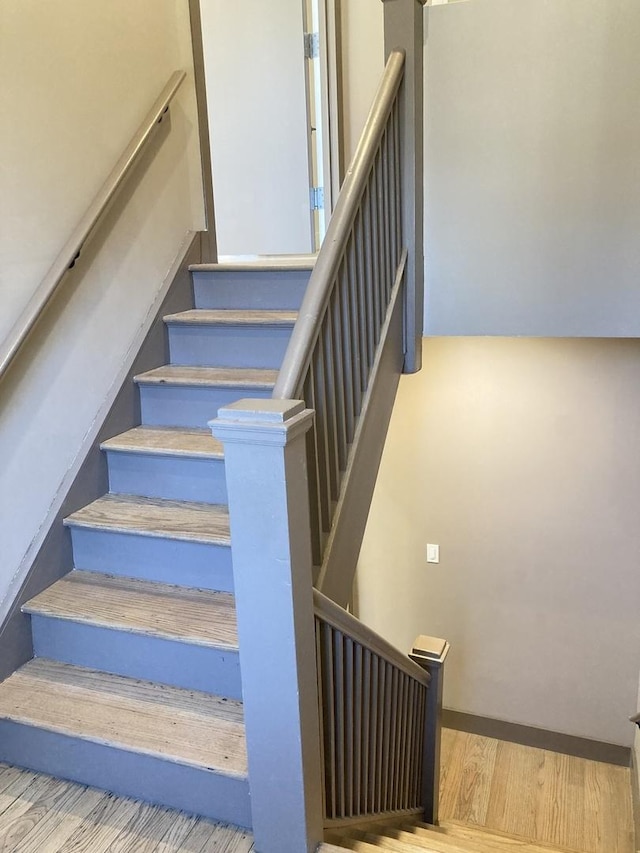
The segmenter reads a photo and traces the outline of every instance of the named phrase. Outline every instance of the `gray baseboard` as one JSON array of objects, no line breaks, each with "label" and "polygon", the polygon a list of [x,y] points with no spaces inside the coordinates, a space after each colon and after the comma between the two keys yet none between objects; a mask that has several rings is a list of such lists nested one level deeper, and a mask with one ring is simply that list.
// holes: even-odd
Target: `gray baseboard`
[{"label": "gray baseboard", "polygon": [[640,775],[639,756],[637,751],[634,748],[631,752],[631,787],[632,807],[635,841],[634,850],[640,851]]},{"label": "gray baseboard", "polygon": [[140,424],[140,404],[137,389],[133,382],[133,376],[168,362],[168,339],[162,317],[167,314],[193,308],[192,286],[188,266],[200,262],[201,236],[198,231],[185,242],[168,278],[165,295],[153,320],[142,340],[138,351],[95,438],[87,449],[85,458],[57,513],[49,522],[49,530],[0,629],[0,682],[33,657],[33,650],[29,617],[21,613],[21,605],[73,569],[73,560],[70,532],[61,524],[64,518],[109,491],[106,459],[99,447],[101,441]]},{"label": "gray baseboard", "polygon": [[448,728],[515,743],[611,764],[629,767],[631,762],[631,748],[546,730],[487,717],[480,716],[443,708],[443,725]]}]

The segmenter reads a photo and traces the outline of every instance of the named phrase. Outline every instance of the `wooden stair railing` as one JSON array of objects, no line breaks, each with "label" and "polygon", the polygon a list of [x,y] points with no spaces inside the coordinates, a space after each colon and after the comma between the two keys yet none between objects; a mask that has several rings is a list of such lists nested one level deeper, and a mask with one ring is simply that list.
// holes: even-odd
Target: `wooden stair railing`
[{"label": "wooden stair railing", "polygon": [[347,604],[385,435],[404,356],[402,325],[407,251],[403,241],[401,199],[400,87],[404,76],[404,51],[392,51],[365,128],[337,201],[322,248],[319,253],[273,393],[274,400],[303,399],[316,416],[308,435],[307,450],[315,585],[339,603]]},{"label": "wooden stair railing", "polygon": [[418,816],[433,824],[438,822],[438,807],[439,769],[443,666],[450,646],[443,640],[422,636],[416,639],[410,656],[406,656],[349,613],[316,590],[314,594],[316,643],[324,780],[325,828],[330,829],[386,816],[392,818]]},{"label": "wooden stair railing", "polygon": [[441,670],[449,645],[442,641],[415,646],[417,665],[341,609],[348,601],[400,373],[419,370],[422,320],[422,0],[384,0],[386,68],[354,159],[348,171],[304,298],[271,400],[242,400],[221,409],[210,425],[224,447],[254,838],[259,853],[312,853],[328,828],[340,823],[422,811],[428,820],[437,821],[439,714],[442,692]]}]

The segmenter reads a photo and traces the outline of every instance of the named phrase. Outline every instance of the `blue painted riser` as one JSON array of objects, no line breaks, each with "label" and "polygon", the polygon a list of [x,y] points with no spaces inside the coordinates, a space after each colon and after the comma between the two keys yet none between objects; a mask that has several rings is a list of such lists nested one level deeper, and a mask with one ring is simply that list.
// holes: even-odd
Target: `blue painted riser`
[{"label": "blue painted riser", "polygon": [[218,271],[214,272],[196,271],[192,273],[194,292],[195,307],[206,309],[240,309],[251,308],[263,310],[296,310],[300,307],[310,275],[310,270],[287,270],[285,271]]},{"label": "blue painted riser", "polygon": [[177,687],[205,692],[238,700],[242,699],[238,651],[223,650],[130,632],[84,624],[70,620],[33,614],[31,618],[35,657],[42,657],[106,672],[166,684]]},{"label": "blue painted riser", "polygon": [[127,796],[246,827],[251,827],[251,819],[248,784],[247,780],[232,777],[151,756],[75,738],[17,723],[2,721],[0,725],[0,741],[3,761]]},{"label": "blue painted riser", "polygon": [[208,326],[177,324],[168,325],[171,362],[178,365],[278,369],[284,356],[292,331],[292,326],[241,326]]},{"label": "blue painted riser", "polygon": [[142,420],[145,425],[166,426],[207,427],[208,421],[217,417],[218,409],[242,398],[270,398],[272,389],[207,387],[197,386],[174,386],[166,385],[140,385]]},{"label": "blue painted riser", "polygon": [[221,504],[227,504],[227,493],[223,459],[122,452],[124,451],[107,451],[110,491],[116,494],[133,494],[147,497]]},{"label": "blue painted riser", "polygon": [[90,528],[71,527],[75,568],[79,569],[180,585],[227,592],[233,592],[233,584],[230,547],[200,542],[175,540],[158,537],[121,533]]}]

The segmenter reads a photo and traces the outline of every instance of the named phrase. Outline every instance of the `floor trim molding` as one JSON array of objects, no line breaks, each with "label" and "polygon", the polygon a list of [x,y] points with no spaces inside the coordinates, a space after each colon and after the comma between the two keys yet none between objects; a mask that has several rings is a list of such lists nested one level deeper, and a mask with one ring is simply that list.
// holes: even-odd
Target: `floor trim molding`
[{"label": "floor trim molding", "polygon": [[[631,752],[631,788],[632,808],[633,822],[635,835],[634,844],[634,849],[640,852],[640,749],[637,745]],[[636,735],[636,745],[638,742]]]},{"label": "floor trim molding", "polygon": [[575,756],[582,758],[628,767],[631,763],[631,748],[612,744],[487,717],[475,715],[444,708],[442,722],[445,727],[474,734]]}]

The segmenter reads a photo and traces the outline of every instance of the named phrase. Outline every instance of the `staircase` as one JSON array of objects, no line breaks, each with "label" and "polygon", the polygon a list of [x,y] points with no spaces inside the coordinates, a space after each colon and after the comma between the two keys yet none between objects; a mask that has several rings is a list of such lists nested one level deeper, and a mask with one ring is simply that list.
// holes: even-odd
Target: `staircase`
[{"label": "staircase", "polygon": [[394,826],[372,825],[365,830],[359,829],[344,830],[330,834],[331,842],[320,845],[319,853],[343,853],[348,850],[358,853],[380,853],[385,850],[397,853],[517,853],[570,853],[570,851],[545,843],[533,841],[519,836],[514,836],[477,826],[472,826],[451,820],[437,826],[416,822],[400,823]]},{"label": "staircase", "polygon": [[[346,611],[376,474],[401,372],[419,370],[422,312],[421,137],[421,98],[413,81],[421,78],[422,6],[408,0],[388,5],[389,30],[407,47],[391,50],[358,147],[346,175],[317,260],[194,268],[195,308],[166,317],[171,362],[137,376],[142,425],[104,442],[110,492],[67,517],[74,559],[51,573],[61,579],[23,605],[30,616],[35,657],[0,684],[0,760],[136,798],[252,828],[257,849],[266,853],[311,853],[324,838],[324,826],[343,818],[436,813],[442,673],[449,643],[421,635],[408,657]],[[20,319],[10,357],[25,340],[69,268],[66,262],[35,311]]]},{"label": "staircase", "polygon": [[[220,407],[244,396],[267,397],[271,394],[311,269],[310,263],[292,262],[278,264],[213,265],[193,269],[195,309],[166,317],[171,363],[137,376],[143,424],[104,442],[111,491],[66,519],[73,545],[74,570],[29,601],[23,608],[31,617],[35,657],[0,685],[0,760],[122,794],[246,827],[252,825],[231,561],[232,555],[222,446],[206,427]],[[392,825],[372,823],[365,828],[329,829],[320,853],[395,851],[399,853],[514,853],[560,853],[559,848],[448,821],[437,827],[409,820]]]},{"label": "staircase", "polygon": [[196,309],[166,317],[171,363],[137,376],[143,424],[105,442],[110,492],[66,519],[73,545],[74,570],[29,601],[23,609],[31,618],[35,657],[0,685],[0,760],[246,827],[251,823],[231,561],[223,450],[206,426],[221,406],[243,397],[270,397],[312,266],[308,261],[275,264],[211,265],[192,270]]}]

